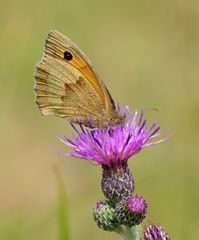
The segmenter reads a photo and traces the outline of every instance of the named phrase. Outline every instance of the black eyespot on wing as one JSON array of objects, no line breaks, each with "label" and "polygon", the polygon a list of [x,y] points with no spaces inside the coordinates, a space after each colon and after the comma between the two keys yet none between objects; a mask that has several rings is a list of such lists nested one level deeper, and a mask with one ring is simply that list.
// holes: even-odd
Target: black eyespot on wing
[{"label": "black eyespot on wing", "polygon": [[64,59],[68,60],[68,61],[72,60],[73,57],[71,53],[67,51],[65,51],[64,54]]}]

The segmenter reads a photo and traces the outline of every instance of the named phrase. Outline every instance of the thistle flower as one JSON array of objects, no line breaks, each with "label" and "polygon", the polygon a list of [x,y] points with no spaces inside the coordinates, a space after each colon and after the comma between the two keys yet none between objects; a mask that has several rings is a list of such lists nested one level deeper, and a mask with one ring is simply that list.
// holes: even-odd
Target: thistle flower
[{"label": "thistle flower", "polygon": [[[72,142],[65,134],[64,139],[57,138],[62,142],[73,149],[73,152],[64,154],[62,155],[68,156],[72,156],[78,158],[92,161],[103,166],[112,167],[120,166],[127,163],[128,159],[139,152],[145,147],[152,145],[157,144],[165,140],[168,137],[158,140],[154,141],[155,138],[159,137],[162,133],[157,133],[161,127],[157,125],[158,121],[156,120],[148,129],[146,119],[143,119],[144,113],[143,109],[139,114],[136,110],[133,115],[130,112],[128,106],[122,111],[121,110],[119,114],[126,115],[126,121],[122,124],[117,125],[111,128],[99,129],[89,129],[85,127],[79,121],[79,131],[72,122],[71,125],[77,134],[77,135]],[[91,128],[93,123],[90,123]]]},{"label": "thistle flower", "polygon": [[121,111],[118,105],[118,114],[121,116],[126,116],[125,123],[117,125],[111,128],[97,129],[92,129],[92,123],[88,120],[90,127],[90,129],[83,126],[79,120],[79,130],[72,122],[71,125],[77,134],[74,140],[70,140],[66,135],[64,139],[58,138],[62,142],[73,149],[72,153],[62,154],[66,156],[71,156],[92,161],[101,165],[103,170],[101,186],[102,186],[102,190],[106,198],[113,202],[117,203],[124,198],[130,197],[134,189],[134,181],[127,164],[128,159],[139,152],[145,147],[164,141],[167,137],[154,141],[155,138],[159,137],[162,133],[157,133],[161,127],[157,125],[158,121],[156,120],[148,129],[146,119],[144,119],[144,111],[142,110],[139,115],[138,110],[131,114],[128,106]]},{"label": "thistle flower", "polygon": [[147,209],[147,205],[145,199],[144,199],[140,196],[136,195],[123,200],[116,206],[116,210],[117,220],[120,224],[126,225],[130,227],[140,224],[145,217]]},{"label": "thistle flower", "polygon": [[118,226],[118,222],[116,221],[115,210],[112,206],[108,201],[101,201],[97,203],[95,208],[93,209],[93,213],[94,219],[99,227],[104,230],[107,231],[112,231]]},{"label": "thistle flower", "polygon": [[146,229],[144,233],[144,240],[170,240],[170,238],[163,228],[161,226],[157,226],[152,224],[153,225],[149,225]]},{"label": "thistle flower", "polygon": [[[93,211],[94,218],[98,226],[104,230],[109,231],[115,231],[124,236],[135,235],[136,230],[133,226],[139,225],[145,217],[147,209],[146,201],[139,195],[132,196],[135,187],[133,177],[128,165],[129,158],[138,153],[144,148],[148,146],[157,144],[165,140],[170,136],[161,137],[163,132],[158,132],[160,129],[157,119],[151,126],[147,127],[147,122],[144,118],[144,111],[139,112],[137,111],[131,114],[128,106],[121,111],[118,105],[118,115],[123,119],[125,119],[124,123],[113,126],[107,126],[96,130],[88,117],[88,125],[91,128],[85,127],[79,120],[77,128],[72,122],[70,123],[76,134],[71,141],[65,134],[64,138],[57,138],[64,144],[72,148],[71,153],[61,154],[67,156],[71,156],[82,159],[88,160],[102,166],[102,179],[101,183],[102,191],[107,200],[98,202]],[[165,231],[160,226],[151,225],[146,228],[144,235],[144,240],[169,240],[169,238]]]}]

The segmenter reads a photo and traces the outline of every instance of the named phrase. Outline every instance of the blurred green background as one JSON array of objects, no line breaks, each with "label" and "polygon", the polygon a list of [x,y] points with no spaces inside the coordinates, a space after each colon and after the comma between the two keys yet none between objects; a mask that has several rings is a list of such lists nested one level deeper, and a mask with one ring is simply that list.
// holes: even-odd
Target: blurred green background
[{"label": "blurred green background", "polygon": [[[104,232],[96,227],[92,217],[92,208],[98,200],[103,199],[100,187],[101,169],[85,161],[61,157],[56,154],[56,150],[69,151],[62,143],[58,142],[52,133],[71,136],[71,130],[68,124],[61,119],[54,117],[42,117],[34,103],[33,80],[34,65],[41,58],[45,37],[50,30],[55,29],[70,37],[90,58],[101,77],[105,82],[115,101],[123,105],[128,103],[132,110],[146,108],[146,114],[151,122],[159,115],[162,129],[171,129],[173,136],[168,141],[156,146],[146,149],[130,160],[130,166],[134,174],[136,185],[136,192],[144,196],[148,202],[148,220],[160,224],[166,229],[174,240],[199,240],[199,161],[198,157],[199,131],[199,1],[192,0],[116,1],[94,1],[88,0],[58,1],[12,1],[1,1],[0,20],[0,62],[1,98],[0,105],[1,111],[0,126],[1,130],[0,205],[0,240],[58,239],[57,202],[58,204],[56,180],[52,170],[53,164],[57,164],[63,177],[68,200],[70,240],[83,239],[118,239],[122,239],[114,233]],[[159,108],[159,113],[153,112],[151,108]]]}]

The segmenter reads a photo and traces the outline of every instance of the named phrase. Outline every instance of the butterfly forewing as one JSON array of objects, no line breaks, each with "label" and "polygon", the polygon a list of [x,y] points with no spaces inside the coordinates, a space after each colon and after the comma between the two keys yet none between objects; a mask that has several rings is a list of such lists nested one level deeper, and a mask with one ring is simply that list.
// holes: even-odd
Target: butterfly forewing
[{"label": "butterfly forewing", "polygon": [[97,77],[89,60],[70,40],[60,33],[56,31],[51,31],[47,37],[45,45],[44,55],[40,62],[36,66],[35,77],[36,81],[35,85],[36,101],[43,115],[54,115],[66,118],[75,122],[79,119],[83,124],[87,125],[88,116],[97,128],[100,123],[100,119],[107,118],[107,123],[109,120],[109,116],[117,118],[115,111],[115,105],[110,95],[103,82]]}]

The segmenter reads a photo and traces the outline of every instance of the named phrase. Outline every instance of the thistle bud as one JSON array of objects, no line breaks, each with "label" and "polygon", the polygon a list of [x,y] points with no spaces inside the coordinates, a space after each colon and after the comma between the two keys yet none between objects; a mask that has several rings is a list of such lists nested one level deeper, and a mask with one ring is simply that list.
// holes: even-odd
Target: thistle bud
[{"label": "thistle bud", "polygon": [[113,231],[118,225],[117,220],[116,222],[115,209],[107,202],[109,201],[101,201],[97,203],[95,208],[93,209],[93,213],[94,219],[99,227],[104,230],[107,231]]},{"label": "thistle bud", "polygon": [[130,227],[133,226],[140,224],[145,217],[147,209],[147,205],[145,200],[140,196],[137,195],[123,200],[118,204],[117,203],[116,209],[117,221],[121,224],[126,225]]}]

